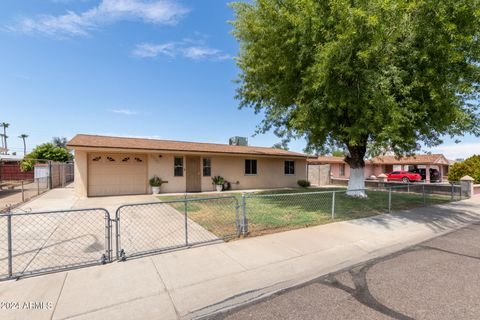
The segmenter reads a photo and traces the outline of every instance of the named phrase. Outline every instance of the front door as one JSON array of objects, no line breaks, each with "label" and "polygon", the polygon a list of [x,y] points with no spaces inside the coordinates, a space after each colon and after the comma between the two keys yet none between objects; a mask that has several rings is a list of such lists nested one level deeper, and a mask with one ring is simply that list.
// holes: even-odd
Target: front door
[{"label": "front door", "polygon": [[186,156],[186,192],[201,192],[201,184],[200,161],[200,156]]}]

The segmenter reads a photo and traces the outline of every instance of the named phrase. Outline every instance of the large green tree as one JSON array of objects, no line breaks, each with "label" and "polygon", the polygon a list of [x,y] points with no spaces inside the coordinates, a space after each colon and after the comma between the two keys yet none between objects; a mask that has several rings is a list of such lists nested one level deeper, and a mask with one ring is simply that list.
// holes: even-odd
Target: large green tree
[{"label": "large green tree", "polygon": [[480,183],[480,155],[474,155],[463,161],[454,163],[450,169],[449,168],[448,177],[449,181],[456,182],[460,181],[461,178],[468,175],[475,179],[474,183]]},{"label": "large green tree", "polygon": [[271,130],[283,138],[306,137],[310,150],[335,146],[347,149],[346,160],[352,168],[348,194],[365,197],[365,193],[352,191],[364,188],[363,168],[367,147],[382,149],[389,148],[399,155],[411,153],[419,149],[421,144],[431,146],[440,144],[444,135],[459,136],[467,132],[480,135],[478,108],[480,74],[479,61],[480,0],[253,0],[249,3],[239,2],[232,4],[236,14],[233,33],[240,43],[240,52],[236,62],[241,70],[237,95],[241,107],[252,107],[258,113],[263,112],[265,116],[258,128],[259,133]]},{"label": "large green tree", "polygon": [[32,152],[26,155],[21,163],[21,167],[22,171],[28,171],[33,169],[35,163],[40,162],[47,162],[47,160],[58,162],[66,162],[72,160],[73,158],[72,154],[65,148],[59,147],[54,144],[49,142],[36,146],[32,151]]}]

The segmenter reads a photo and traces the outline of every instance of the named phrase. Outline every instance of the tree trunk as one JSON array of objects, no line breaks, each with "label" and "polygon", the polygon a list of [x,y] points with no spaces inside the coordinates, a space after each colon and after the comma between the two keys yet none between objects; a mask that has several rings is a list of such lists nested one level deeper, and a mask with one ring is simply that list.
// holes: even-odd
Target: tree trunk
[{"label": "tree trunk", "polygon": [[362,146],[351,146],[347,144],[347,147],[349,151],[349,156],[346,157],[346,161],[350,167],[350,175],[348,184],[347,195],[353,197],[366,198],[365,185],[364,170],[365,166],[364,157],[366,153],[366,144]]}]

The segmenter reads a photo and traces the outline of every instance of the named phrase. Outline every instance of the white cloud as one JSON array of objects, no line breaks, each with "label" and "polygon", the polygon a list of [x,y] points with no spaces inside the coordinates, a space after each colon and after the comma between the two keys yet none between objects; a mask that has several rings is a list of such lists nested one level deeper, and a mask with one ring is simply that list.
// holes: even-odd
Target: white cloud
[{"label": "white cloud", "polygon": [[231,59],[231,56],[218,49],[212,48],[204,44],[203,41],[198,41],[194,42],[190,39],[186,39],[179,42],[153,43],[144,43],[138,44],[132,52],[134,56],[142,58],[154,58],[160,55],[164,55],[173,58],[180,56],[190,59],[197,60],[203,60],[205,59],[217,61]]},{"label": "white cloud", "polygon": [[158,56],[159,54],[163,54],[171,57],[175,56],[176,47],[174,43],[155,44],[149,43],[144,43],[136,46],[132,54],[138,57],[145,58],[150,58]]},{"label": "white cloud", "polygon": [[135,110],[125,109],[114,109],[110,110],[110,111],[117,114],[128,115],[138,115],[139,113],[139,112]]},{"label": "white cloud", "polygon": [[429,150],[433,153],[441,153],[445,155],[449,159],[467,158],[475,154],[480,155],[480,142],[476,143],[473,142],[471,143],[448,144],[432,148]]},{"label": "white cloud", "polygon": [[101,0],[98,5],[86,11],[78,13],[72,11],[68,11],[62,15],[43,15],[33,18],[24,17],[18,20],[16,24],[7,26],[7,30],[28,34],[34,34],[38,33],[56,36],[85,36],[104,25],[122,20],[140,20],[146,23],[157,24],[174,24],[189,11],[174,0],[156,0],[152,1],[144,0]]}]

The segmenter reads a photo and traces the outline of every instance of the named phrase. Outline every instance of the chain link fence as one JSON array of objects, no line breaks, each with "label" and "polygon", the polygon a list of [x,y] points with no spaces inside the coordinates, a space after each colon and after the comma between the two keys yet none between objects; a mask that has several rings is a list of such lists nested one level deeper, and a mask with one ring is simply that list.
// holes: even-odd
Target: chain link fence
[{"label": "chain link fence", "polygon": [[261,231],[276,229],[279,231],[283,229],[291,229],[291,226],[305,226],[324,223],[330,219],[333,199],[331,190],[323,192],[282,193],[274,194],[248,194],[244,195],[242,200],[244,220],[242,233],[258,234],[263,232]]},{"label": "chain link fence", "polygon": [[[183,198],[158,202],[123,205],[116,210],[115,219],[111,219],[108,211],[102,208],[40,212],[9,212],[0,214],[0,279],[9,279],[105,263],[113,261],[112,252],[116,252],[116,259],[121,261],[130,258],[181,248],[220,241],[224,241],[241,236],[256,235],[322,224],[327,222],[353,219],[428,205],[445,203],[462,199],[461,188],[458,184],[444,185],[407,184],[391,187],[356,190],[366,192],[367,198],[353,198],[347,195],[346,189],[335,189],[326,191],[312,190],[290,190],[208,197]],[[113,238],[113,224],[115,224],[115,238]]]},{"label": "chain link fence", "polygon": [[116,212],[116,237],[117,259],[123,260],[127,258],[210,242],[226,240],[238,235],[239,231],[238,200],[234,197],[218,197],[214,198],[194,198],[151,203],[125,205],[118,208]]},{"label": "chain link fence", "polygon": [[389,198],[388,212],[396,211],[415,207],[431,205],[461,200],[462,196],[461,186],[458,184],[452,183],[449,185],[421,184],[409,184],[391,187],[388,188]]},{"label": "chain link fence", "polygon": [[46,160],[33,160],[31,168],[27,170],[21,166],[21,160],[1,159],[0,162],[0,212],[6,212],[11,208],[15,207],[53,188],[65,187],[74,180],[74,165],[70,162],[64,163],[54,162]]},{"label": "chain link fence", "polygon": [[255,235],[322,224],[327,222],[354,219],[395,211],[409,209],[422,206],[461,200],[461,188],[459,184],[442,185],[424,184],[404,184],[393,187],[389,186],[372,189],[352,190],[365,192],[366,199],[349,197],[345,189],[323,191],[256,194],[242,194],[242,232],[246,234]]},{"label": "chain link fence", "polygon": [[79,267],[105,263],[111,260],[111,223],[108,211],[104,209],[83,209],[79,210],[69,210],[45,212],[10,212],[0,215],[0,279],[14,278],[63,270]]}]

